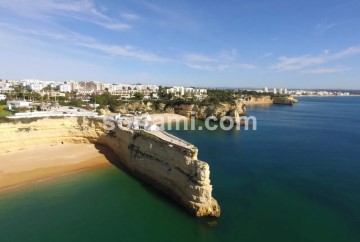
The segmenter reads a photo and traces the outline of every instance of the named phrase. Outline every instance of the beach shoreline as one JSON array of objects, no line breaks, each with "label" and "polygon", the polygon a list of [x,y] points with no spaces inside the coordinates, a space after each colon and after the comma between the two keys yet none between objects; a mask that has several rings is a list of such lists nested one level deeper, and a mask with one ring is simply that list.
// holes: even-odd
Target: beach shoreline
[{"label": "beach shoreline", "polygon": [[15,151],[0,155],[0,193],[32,184],[36,182],[40,182],[64,176],[72,173],[109,165],[111,164],[111,159],[115,159],[115,154],[108,148],[102,145],[86,144],[60,144],[51,146],[50,145],[32,149]]}]

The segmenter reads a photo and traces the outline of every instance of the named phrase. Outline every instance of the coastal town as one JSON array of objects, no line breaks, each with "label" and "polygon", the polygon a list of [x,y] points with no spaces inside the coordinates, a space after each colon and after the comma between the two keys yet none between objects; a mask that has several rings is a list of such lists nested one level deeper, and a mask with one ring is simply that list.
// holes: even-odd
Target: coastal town
[{"label": "coastal town", "polygon": [[90,116],[95,117],[111,113],[115,115],[123,114],[122,118],[136,117],[149,112],[164,112],[177,113],[187,117],[192,110],[181,111],[181,104],[194,104],[197,108],[212,105],[218,106],[220,102],[229,104],[239,99],[243,100],[243,104],[237,104],[239,107],[221,110],[222,114],[219,118],[232,110],[237,110],[236,117],[247,113],[240,105],[263,104],[292,104],[298,101],[291,97],[306,96],[347,96],[357,94],[347,91],[313,90],[299,90],[283,88],[271,88],[265,87],[261,89],[239,88],[235,89],[225,88],[221,89],[177,86],[165,87],[154,84],[139,84],[107,83],[96,81],[84,81],[78,82],[69,80],[64,82],[46,81],[35,79],[11,80],[0,79],[0,99],[1,105],[0,116],[5,116],[10,118],[41,117],[57,116],[68,117]]},{"label": "coastal town", "polygon": [[[134,84],[112,83],[106,83],[98,81],[84,81],[78,82],[70,80],[62,82],[46,81],[35,79],[12,80],[0,79],[0,100],[3,100],[7,97],[16,92],[33,93],[38,93],[42,97],[66,97],[68,93],[76,94],[80,96],[84,96],[94,94],[100,94],[107,92],[121,99],[129,99],[139,94],[144,99],[159,99],[158,92],[161,87],[155,84],[142,84],[138,83]],[[259,93],[268,93],[289,95],[304,96],[310,95],[315,96],[348,96],[356,93],[349,91],[327,90],[314,90],[290,89],[279,87],[270,88],[266,87],[261,89],[251,88],[231,88],[235,89],[251,91],[255,91]],[[208,89],[214,89],[204,87],[200,88],[177,86],[165,87],[164,89],[167,94],[172,94],[173,97],[193,97],[199,99],[203,99],[206,95]]]},{"label": "coastal town", "polygon": [[[9,95],[15,92],[38,93],[42,97],[46,96],[49,97],[66,97],[68,92],[81,96],[85,96],[93,94],[101,94],[105,92],[118,97],[120,99],[128,99],[139,95],[144,99],[157,99],[158,97],[159,86],[152,84],[133,84],[111,83],[112,84],[95,81],[83,81],[79,82],[71,81],[58,82],[37,80],[35,79],[11,80],[4,80],[0,79],[0,93],[4,95]],[[175,87],[177,86],[164,89],[168,95],[170,93],[177,97],[186,95],[201,99],[206,93],[206,89],[201,88],[183,87]]]}]

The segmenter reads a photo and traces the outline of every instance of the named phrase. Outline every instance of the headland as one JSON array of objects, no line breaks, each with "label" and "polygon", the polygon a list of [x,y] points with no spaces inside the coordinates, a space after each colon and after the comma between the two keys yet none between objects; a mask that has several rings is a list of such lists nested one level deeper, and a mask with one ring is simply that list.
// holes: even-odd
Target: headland
[{"label": "headland", "polygon": [[[115,126],[113,130],[108,131],[104,127],[103,120],[99,118],[75,117],[38,118],[9,120],[0,124],[0,142],[1,158],[0,167],[3,173],[2,180],[15,175],[16,171],[31,172],[31,168],[35,168],[58,167],[62,165],[53,166],[49,163],[61,161],[36,157],[38,161],[32,164],[26,159],[16,161],[17,166],[24,167],[15,169],[11,159],[16,157],[16,151],[23,150],[35,152],[50,146],[57,147],[61,145],[83,144],[99,144],[108,147],[116,154],[117,162],[126,168],[129,173],[141,180],[146,182],[166,194],[193,214],[197,216],[220,216],[220,207],[217,202],[212,196],[212,186],[210,182],[210,168],[207,163],[197,159],[198,150],[195,146],[163,131],[132,130],[127,128]],[[96,165],[103,165],[102,157],[97,154],[94,161],[85,159],[83,164]],[[49,149],[49,156],[51,156],[51,149]],[[90,154],[95,152],[89,150]],[[6,183],[11,183],[9,179]],[[71,164],[62,164],[66,166]]]}]

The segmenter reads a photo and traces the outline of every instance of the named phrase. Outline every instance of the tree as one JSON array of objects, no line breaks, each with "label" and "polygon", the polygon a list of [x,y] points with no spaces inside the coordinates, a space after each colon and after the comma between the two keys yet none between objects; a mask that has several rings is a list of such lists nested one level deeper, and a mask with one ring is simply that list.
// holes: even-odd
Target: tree
[{"label": "tree", "polygon": [[40,93],[36,92],[33,92],[31,95],[31,96],[33,99],[34,100],[41,100],[41,96]]},{"label": "tree", "polygon": [[137,93],[134,93],[134,99],[138,100],[142,100],[144,98],[144,94],[139,92],[135,92]]},{"label": "tree", "polygon": [[52,87],[48,85],[49,86],[44,87],[42,90],[45,92],[49,92],[54,91],[54,87],[53,89]]},{"label": "tree", "polygon": [[166,96],[168,100],[169,98],[169,100],[173,99],[173,95],[170,91]]},{"label": "tree", "polygon": [[159,86],[158,93],[159,98],[164,99],[162,98],[166,97],[166,89],[161,86]]}]

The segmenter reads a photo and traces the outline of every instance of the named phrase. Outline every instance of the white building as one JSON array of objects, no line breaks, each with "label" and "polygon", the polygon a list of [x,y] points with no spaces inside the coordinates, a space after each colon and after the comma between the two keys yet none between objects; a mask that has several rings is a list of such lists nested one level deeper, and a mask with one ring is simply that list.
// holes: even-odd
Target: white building
[{"label": "white building", "polygon": [[59,86],[59,92],[65,93],[67,92],[71,92],[72,90],[72,88],[70,84],[62,84],[60,85]]},{"label": "white building", "polygon": [[87,94],[103,92],[105,89],[104,85],[102,82],[92,81],[83,81],[78,83],[78,92],[80,93]]},{"label": "white building", "polygon": [[168,94],[171,93],[175,95],[177,97],[187,96],[191,96],[193,95],[195,97],[200,98],[207,95],[207,89],[201,89],[186,87],[179,86],[174,86],[174,87],[166,89],[166,93]]},{"label": "white building", "polygon": [[265,86],[263,90],[265,92],[263,93],[268,93],[269,92],[268,87]]},{"label": "white building", "polygon": [[49,84],[47,82],[35,79],[25,79],[21,81],[23,88],[28,88],[33,91],[38,92],[39,92]]},{"label": "white building", "polygon": [[150,98],[151,95],[158,92],[159,88],[157,85],[146,85],[138,84],[134,85],[124,84],[113,84],[110,86],[106,85],[106,87],[108,87],[109,92],[113,95],[119,96],[121,98],[131,98],[136,93],[140,93],[144,94],[144,98]]},{"label": "white building", "polygon": [[167,94],[171,93],[176,95],[174,96],[184,96],[185,92],[185,88],[183,87],[174,86],[174,87],[167,89],[166,88],[166,92]]},{"label": "white building", "polygon": [[0,101],[5,100],[6,100],[6,95],[2,94],[0,94]]},{"label": "white building", "polygon": [[7,101],[7,105],[10,110],[13,108],[29,108],[32,104],[32,102],[26,101]]},{"label": "white building", "polygon": [[58,84],[59,92],[65,93],[67,92],[71,92],[79,90],[79,85],[78,83],[74,81],[69,80],[67,81],[63,82],[65,83],[60,83],[59,86]]},{"label": "white building", "polygon": [[31,84],[27,86],[28,88],[29,86],[30,90],[37,92],[40,92],[44,87],[45,89],[45,85],[42,83],[31,83]]},{"label": "white building", "polygon": [[6,81],[2,81],[4,80],[0,81],[0,93],[9,93],[13,91],[12,84],[10,82]]},{"label": "white building", "polygon": [[275,87],[273,90],[274,95],[275,94],[277,94],[277,89]]}]

